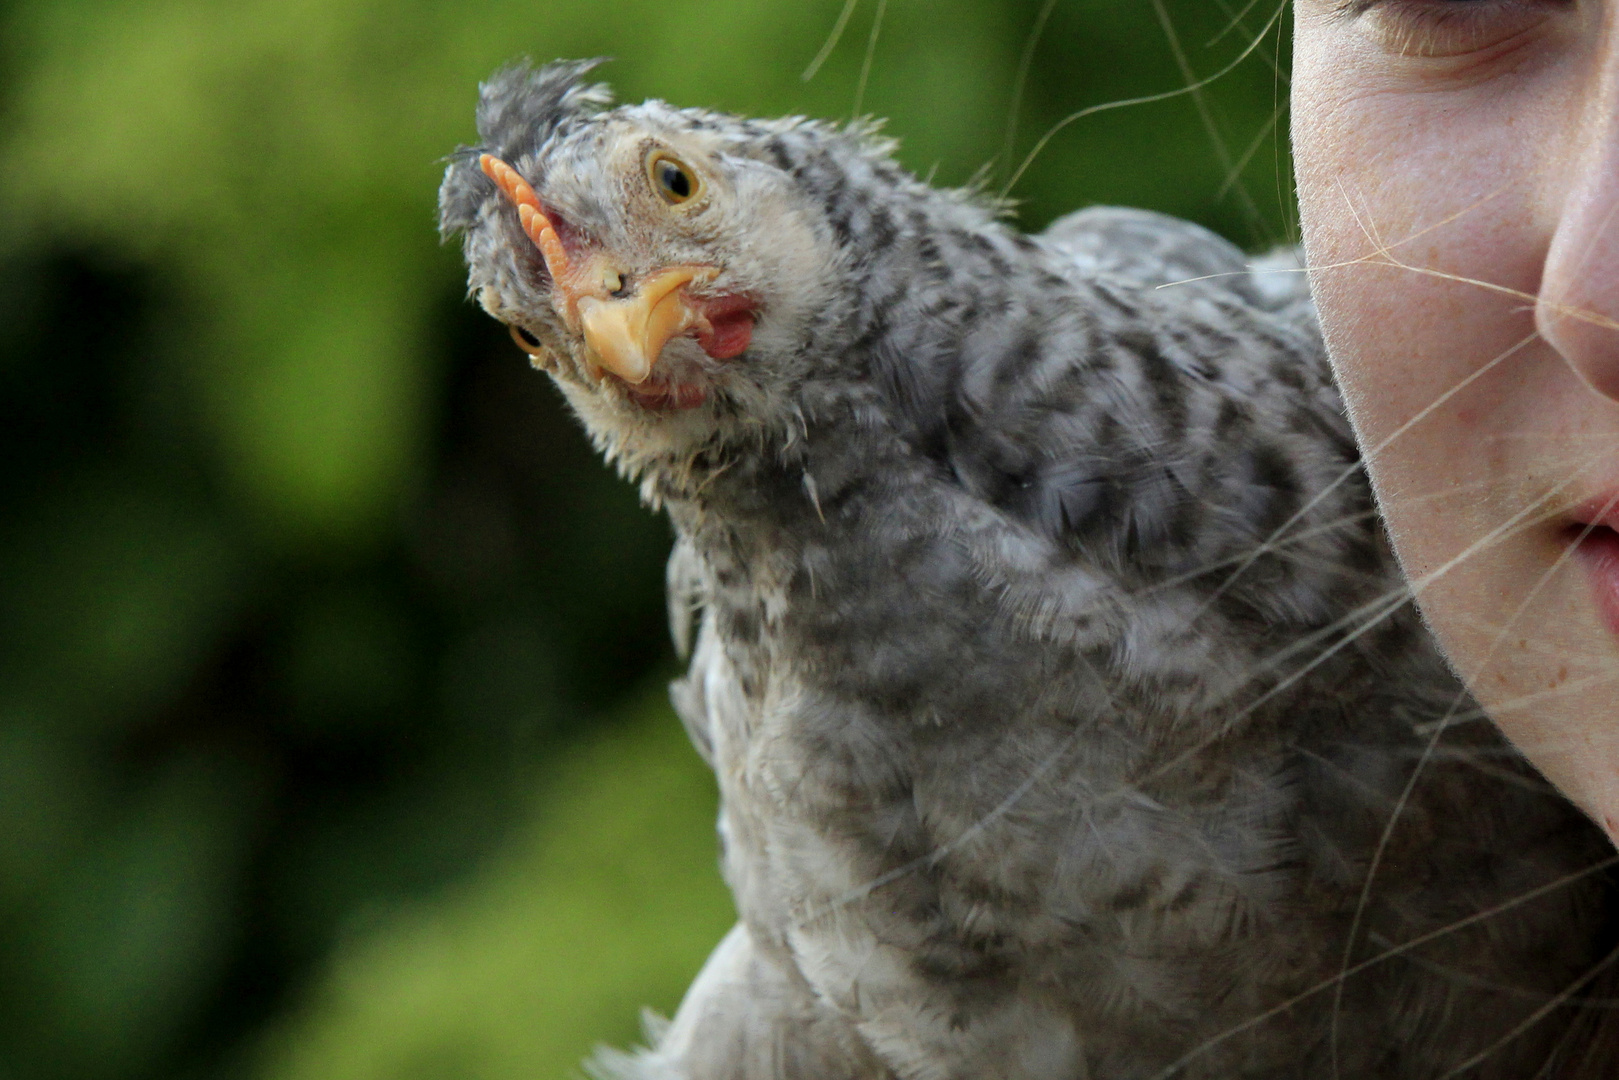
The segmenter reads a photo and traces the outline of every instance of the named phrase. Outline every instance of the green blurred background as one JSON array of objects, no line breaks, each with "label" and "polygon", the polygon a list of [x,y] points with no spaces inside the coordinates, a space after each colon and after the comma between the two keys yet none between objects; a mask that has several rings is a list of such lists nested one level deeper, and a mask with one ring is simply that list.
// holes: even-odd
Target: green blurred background
[{"label": "green blurred background", "polygon": [[[667,1011],[733,916],[715,868],[712,784],[667,708],[661,686],[675,670],[661,608],[667,529],[597,463],[546,381],[465,297],[457,250],[438,245],[433,212],[442,155],[471,138],[476,82],[513,57],[614,56],[602,73],[623,94],[758,114],[887,115],[907,165],[944,183],[1006,178],[1042,132],[1073,109],[1172,89],[1231,65],[1273,16],[1270,0],[1057,0],[862,0],[813,80],[800,78],[845,13],[845,0],[526,0],[0,0],[0,1080],[240,1077],[258,1080],[493,1080],[571,1076],[593,1044],[631,1041],[642,1004]],[[1026,229],[1090,202],[1135,203],[1198,219],[1255,249],[1290,236],[1291,198],[1279,126],[1287,43],[1274,31],[1206,93],[1092,115],[1060,131],[1016,186]],[[1015,129],[1008,124],[1024,56],[1029,68]]]}]

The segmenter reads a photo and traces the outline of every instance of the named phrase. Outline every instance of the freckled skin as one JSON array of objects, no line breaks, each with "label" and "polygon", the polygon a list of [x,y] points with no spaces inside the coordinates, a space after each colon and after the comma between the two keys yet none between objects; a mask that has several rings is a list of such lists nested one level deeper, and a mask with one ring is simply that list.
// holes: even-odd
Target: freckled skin
[{"label": "freckled skin", "polygon": [[[1553,889],[1497,918],[1453,925],[1600,859],[1603,839],[1484,726],[1417,625],[1376,522],[1300,275],[1251,273],[1241,252],[1195,226],[1143,212],[1093,208],[1026,238],[977,198],[921,185],[870,134],[799,120],[763,122],[651,103],[613,108],[577,64],[504,71],[483,88],[478,147],[514,165],[570,230],[636,274],[693,262],[719,268],[714,285],[758,300],[750,347],[723,363],[676,339],[657,365],[705,394],[695,408],[650,411],[593,367],[584,343],[558,320],[540,259],[470,155],[450,165],[441,195],[443,229],[464,234],[472,287],[487,309],[542,339],[552,372],[598,446],[676,526],[668,581],[675,639],[692,666],[672,692],[679,714],[721,785],[723,862],[741,917],[650,1049],[597,1062],[613,1077],[1078,1080],[1083,1077],[1434,1077],[1483,1052],[1478,1077],[1579,1076],[1587,1012],[1557,1011],[1496,1050],[1493,1044],[1601,959],[1609,900],[1594,878]],[[704,177],[713,198],[699,210],[666,212],[635,188],[644,145],[668,146]],[[1453,713],[1386,847],[1364,911],[1358,902],[1373,852],[1437,720]],[[1339,969],[1445,928],[1430,941],[1330,985]]]}]

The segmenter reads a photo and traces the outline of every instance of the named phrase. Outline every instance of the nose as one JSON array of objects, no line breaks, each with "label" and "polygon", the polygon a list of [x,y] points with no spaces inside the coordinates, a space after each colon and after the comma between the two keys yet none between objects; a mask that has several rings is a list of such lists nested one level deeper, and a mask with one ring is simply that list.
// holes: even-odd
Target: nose
[{"label": "nose", "polygon": [[1610,43],[1597,74],[1598,92],[1585,97],[1586,116],[1574,127],[1570,143],[1553,155],[1542,175],[1562,189],[1549,200],[1559,212],[1543,270],[1535,311],[1536,329],[1555,348],[1589,387],[1611,399],[1619,400],[1619,59]]}]

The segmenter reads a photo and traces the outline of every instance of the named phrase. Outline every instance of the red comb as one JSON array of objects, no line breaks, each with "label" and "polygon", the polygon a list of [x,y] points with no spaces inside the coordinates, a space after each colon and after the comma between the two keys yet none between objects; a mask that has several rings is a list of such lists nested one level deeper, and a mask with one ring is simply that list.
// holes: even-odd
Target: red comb
[{"label": "red comb", "polygon": [[570,270],[570,261],[556,229],[547,217],[533,189],[511,165],[486,152],[479,157],[480,167],[517,209],[521,225],[525,232],[540,251],[554,280],[560,281]]}]

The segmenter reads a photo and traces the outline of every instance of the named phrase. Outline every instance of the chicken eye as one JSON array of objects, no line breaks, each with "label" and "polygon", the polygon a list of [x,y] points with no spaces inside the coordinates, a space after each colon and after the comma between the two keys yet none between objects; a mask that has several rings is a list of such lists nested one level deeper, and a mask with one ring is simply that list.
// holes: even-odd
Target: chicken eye
[{"label": "chicken eye", "polygon": [[508,329],[513,340],[524,352],[532,355],[541,348],[541,343],[537,337],[523,327],[516,325],[509,325]]},{"label": "chicken eye", "polygon": [[659,151],[652,154],[648,160],[648,174],[654,188],[663,199],[672,205],[684,203],[694,198],[699,189],[698,179],[686,165],[667,153]]}]

